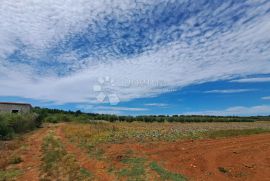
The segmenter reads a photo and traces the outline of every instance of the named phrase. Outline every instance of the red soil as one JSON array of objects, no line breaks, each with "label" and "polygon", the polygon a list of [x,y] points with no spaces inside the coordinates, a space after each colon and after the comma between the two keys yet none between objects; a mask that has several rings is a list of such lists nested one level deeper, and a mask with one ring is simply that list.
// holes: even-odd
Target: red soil
[{"label": "red soil", "polygon": [[[115,166],[119,165],[119,158],[132,150],[135,156],[146,158],[150,161],[155,161],[169,171],[182,174],[190,180],[247,180],[270,181],[270,134],[260,134],[258,135],[245,136],[230,138],[219,139],[191,140],[187,141],[167,142],[139,143],[107,144],[103,145],[102,147],[107,157],[111,159]],[[25,140],[26,150],[23,150],[21,155],[23,162],[15,165],[25,173],[16,180],[29,181],[39,181],[41,161],[42,154],[41,147],[43,138],[49,132],[49,127],[45,127],[34,132],[27,136]],[[106,181],[117,180],[115,177],[107,172],[108,163],[90,158],[86,151],[68,142],[62,131],[63,124],[56,128],[56,133],[65,145],[68,152],[74,154],[80,166],[92,172],[95,176],[95,180],[102,180]]]},{"label": "red soil", "polygon": [[[114,158],[124,153],[128,150],[133,150],[139,156],[148,158],[148,160],[153,160],[157,162],[169,171],[183,174],[190,180],[253,180],[263,181],[270,180],[270,134],[261,134],[259,135],[246,136],[231,138],[208,140],[200,140],[180,141],[171,143],[167,142],[161,142],[138,144],[115,144],[104,146],[109,157]],[[222,168],[224,168],[222,173]]]},{"label": "red soil", "polygon": [[24,181],[35,181],[39,180],[40,170],[41,160],[42,154],[41,147],[43,139],[43,138],[47,133],[49,129],[47,128],[49,127],[45,127],[35,131],[31,133],[29,137],[27,137],[24,144],[26,145],[26,149],[22,151],[21,157],[23,161],[19,164],[15,166],[24,172],[23,173],[17,180]]}]

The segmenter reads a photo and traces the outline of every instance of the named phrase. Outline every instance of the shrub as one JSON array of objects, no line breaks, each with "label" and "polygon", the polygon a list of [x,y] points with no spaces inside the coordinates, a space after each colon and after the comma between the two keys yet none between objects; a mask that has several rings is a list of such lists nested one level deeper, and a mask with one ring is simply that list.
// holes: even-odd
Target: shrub
[{"label": "shrub", "polygon": [[50,115],[46,117],[44,121],[50,123],[54,123],[65,122],[69,122],[73,120],[72,116],[73,118],[73,116],[67,114],[63,114],[61,113],[59,114],[50,114]]},{"label": "shrub", "polygon": [[12,138],[14,134],[14,130],[10,127],[7,120],[2,117],[4,116],[0,115],[0,139],[8,139]]},{"label": "shrub", "polygon": [[17,114],[3,113],[5,114],[0,114],[0,139],[9,139],[13,137],[14,133],[24,133],[28,131],[30,131],[34,129],[39,125],[41,124],[37,119],[38,115],[29,113],[30,114]]},{"label": "shrub", "polygon": [[10,125],[13,129],[15,133],[21,133],[26,132],[32,130],[36,128],[36,121],[37,115],[33,114],[9,114],[8,117],[7,116]]}]

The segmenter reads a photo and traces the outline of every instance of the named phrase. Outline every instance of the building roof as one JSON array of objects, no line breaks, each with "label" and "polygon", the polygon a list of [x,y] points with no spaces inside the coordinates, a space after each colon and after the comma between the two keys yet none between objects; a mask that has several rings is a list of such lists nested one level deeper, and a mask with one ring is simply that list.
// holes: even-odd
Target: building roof
[{"label": "building roof", "polygon": [[0,102],[0,104],[4,104],[13,105],[20,105],[31,106],[32,108],[32,105],[28,103],[24,103],[10,102]]}]

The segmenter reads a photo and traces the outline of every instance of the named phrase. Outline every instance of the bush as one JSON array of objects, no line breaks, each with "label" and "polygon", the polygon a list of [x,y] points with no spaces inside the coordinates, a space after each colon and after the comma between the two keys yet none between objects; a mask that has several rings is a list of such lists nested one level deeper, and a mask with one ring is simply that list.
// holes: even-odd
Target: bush
[{"label": "bush", "polygon": [[14,130],[10,127],[7,120],[5,119],[4,118],[1,114],[0,117],[0,138],[1,140],[6,139],[10,139],[12,138],[14,134]]},{"label": "bush", "polygon": [[45,122],[52,123],[67,122],[73,121],[72,120],[72,116],[71,116],[67,114],[52,114],[48,116],[44,119]]},{"label": "bush", "polygon": [[51,115],[51,116],[46,117],[44,121],[48,123],[58,123],[58,120],[56,116]]},{"label": "bush", "polygon": [[0,139],[9,139],[13,137],[14,133],[22,133],[33,130],[34,129],[38,126],[40,126],[41,123],[37,120],[38,116],[37,114],[30,114],[32,113],[26,114],[14,114],[6,113],[4,114],[0,114]]}]

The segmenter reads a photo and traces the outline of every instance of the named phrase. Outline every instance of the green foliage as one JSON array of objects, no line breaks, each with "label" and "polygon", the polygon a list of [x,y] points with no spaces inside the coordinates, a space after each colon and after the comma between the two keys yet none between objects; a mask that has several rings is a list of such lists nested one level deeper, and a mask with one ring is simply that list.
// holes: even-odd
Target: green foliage
[{"label": "green foliage", "polygon": [[12,138],[14,134],[14,130],[9,126],[9,123],[7,119],[4,119],[2,115],[0,115],[0,140],[6,139],[10,139]]},{"label": "green foliage", "polygon": [[91,178],[93,176],[92,173],[91,173],[87,170],[83,168],[80,168],[80,173],[85,176],[89,178]]},{"label": "green foliage", "polygon": [[59,114],[57,113],[58,114],[54,114],[48,115],[48,116],[44,118],[44,122],[53,123],[65,122],[69,122],[73,120],[72,117],[72,116],[60,113]]},{"label": "green foliage", "polygon": [[124,168],[119,171],[118,174],[121,177],[127,177],[131,180],[143,180],[143,179],[145,175],[145,170],[144,165],[146,161],[145,159],[141,158],[125,158],[121,161],[125,164],[126,164],[127,168]]},{"label": "green foliage", "polygon": [[52,123],[65,122],[73,121],[76,122],[91,122],[94,120],[102,120],[112,122],[120,121],[131,122],[137,121],[144,122],[201,122],[246,122],[265,121],[270,121],[270,116],[245,117],[231,116],[217,116],[195,115],[156,115],[134,116],[121,116],[105,114],[88,113],[84,113],[79,110],[77,111],[67,111],[55,109],[51,109],[35,107],[33,111],[38,114],[42,114],[43,121]]},{"label": "green foliage", "polygon": [[18,164],[22,162],[23,161],[21,157],[16,155],[14,155],[10,158],[9,163],[10,164]]},{"label": "green foliage", "polygon": [[38,115],[36,114],[31,113],[27,114],[16,114],[6,113],[4,114],[0,114],[0,139],[11,139],[14,135],[16,133],[24,133],[32,130],[36,128],[41,123],[37,122]]},{"label": "green foliage", "polygon": [[51,133],[45,137],[43,141],[42,149],[43,155],[42,162],[43,160],[42,169],[42,170],[44,174],[42,175],[42,179],[46,180],[76,180],[80,181],[80,180],[84,181],[91,180],[92,174],[88,171],[80,167],[77,162],[74,155],[68,154],[66,151],[64,146],[60,140]]},{"label": "green foliage", "polygon": [[256,129],[246,129],[238,130],[240,129],[236,130],[221,130],[206,132],[206,136],[203,137],[216,138],[231,137],[236,136],[251,135],[255,134],[266,133],[270,132],[270,130],[268,129],[254,128]]},{"label": "green foliage", "polygon": [[151,168],[155,171],[161,176],[162,180],[166,180],[179,181],[186,181],[187,179],[183,176],[180,174],[170,172],[157,164],[156,162],[152,162],[150,165]]},{"label": "green foliage", "polygon": [[44,155],[42,159],[42,160],[45,164],[43,166],[44,171],[47,172],[56,167],[58,165],[56,165],[59,160],[61,160],[66,153],[62,144],[59,139],[57,139],[51,134],[44,138],[44,142],[42,146],[42,149],[45,154]]},{"label": "green foliage", "polygon": [[8,170],[0,170],[0,181],[2,181],[15,180],[16,177],[22,174],[22,171],[21,171],[17,169],[12,169]]}]

